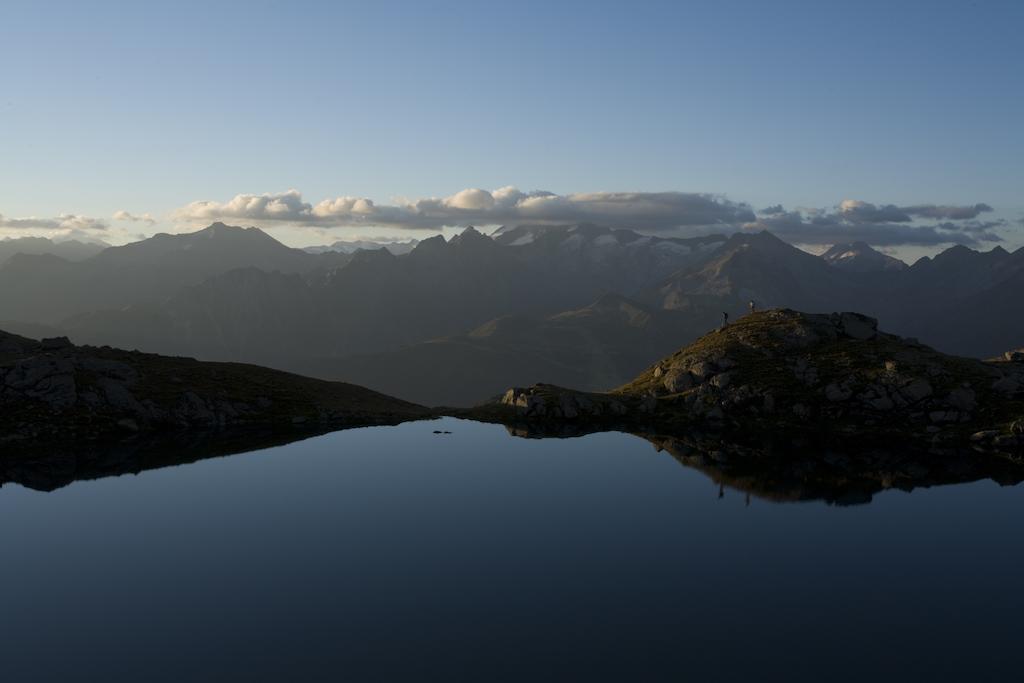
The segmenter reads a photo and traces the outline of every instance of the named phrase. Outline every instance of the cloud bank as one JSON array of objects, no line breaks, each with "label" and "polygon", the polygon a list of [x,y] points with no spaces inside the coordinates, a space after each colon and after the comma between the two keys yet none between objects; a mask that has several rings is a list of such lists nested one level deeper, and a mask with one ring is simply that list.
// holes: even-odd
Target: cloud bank
[{"label": "cloud bank", "polygon": [[[225,202],[195,201],[174,211],[171,218],[182,223],[205,224],[216,221],[271,226],[279,225],[310,229],[325,234],[332,229],[355,227],[436,231],[444,227],[590,223],[648,233],[684,234],[768,230],[789,242],[816,246],[861,241],[880,247],[958,245],[977,246],[1001,241],[1019,228],[1018,221],[986,216],[995,210],[987,204],[878,204],[856,199],[845,199],[830,208],[786,208],[780,203],[755,212],[749,205],[718,194],[681,192],[604,192],[560,194],[544,191],[524,192],[510,186],[491,191],[470,187],[446,197],[396,201],[381,205],[366,197],[338,196],[311,203],[295,188],[281,193],[239,194]],[[34,230],[65,235],[109,234],[106,221],[74,214],[62,214],[53,218],[0,216],[0,231]],[[160,222],[150,214],[119,210],[111,216],[116,223],[132,223],[151,228]]]},{"label": "cloud bank", "polygon": [[877,205],[859,200],[845,199],[832,210],[818,209],[799,209],[787,211],[780,204],[761,210],[757,219],[742,226],[747,231],[768,230],[785,240],[798,244],[825,245],[857,241],[863,241],[876,246],[931,246],[951,243],[971,246],[1004,241],[995,230],[1008,224],[1002,219],[984,221],[977,218],[982,214],[994,211],[991,206],[981,203],[965,206],[941,205],[915,205],[911,206]]},{"label": "cloud bank", "polygon": [[173,218],[190,222],[227,221],[281,222],[326,227],[370,226],[409,229],[437,229],[448,226],[517,224],[521,223],[552,224],[590,222],[651,232],[663,232],[700,226],[734,226],[757,219],[748,205],[730,201],[721,196],[704,193],[665,192],[603,192],[560,195],[544,191],[522,192],[513,186],[491,191],[471,187],[444,198],[427,198],[380,206],[368,198],[344,196],[326,199],[314,205],[305,201],[297,189],[275,194],[240,194],[226,202],[203,201],[193,202],[177,210]]},{"label": "cloud bank", "polygon": [[0,214],[0,228],[7,229],[26,229],[57,231],[96,232],[104,232],[108,226],[102,220],[74,214],[62,214],[54,218],[27,217],[23,218],[10,218]]}]

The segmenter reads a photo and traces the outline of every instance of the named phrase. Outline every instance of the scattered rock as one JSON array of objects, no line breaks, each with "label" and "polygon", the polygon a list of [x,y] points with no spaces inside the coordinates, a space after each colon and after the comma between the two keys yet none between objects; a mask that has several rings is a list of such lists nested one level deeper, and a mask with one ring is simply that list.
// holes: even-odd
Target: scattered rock
[{"label": "scattered rock", "polygon": [[861,340],[868,340],[877,337],[878,320],[858,313],[845,312],[838,315],[838,322],[839,326],[845,335],[854,339]]},{"label": "scattered rock", "polygon": [[976,442],[988,440],[994,437],[999,435],[1000,432],[997,430],[984,430],[973,433],[970,438],[972,441]]},{"label": "scattered rock", "polygon": [[51,351],[70,348],[73,346],[70,340],[65,336],[58,336],[60,337],[44,338],[40,341],[40,348],[45,351]]},{"label": "scattered rock", "polygon": [[831,383],[825,387],[825,396],[828,401],[833,402],[845,401],[849,399],[853,391],[842,385]]},{"label": "scattered rock", "polygon": [[933,390],[929,382],[923,379],[915,379],[908,385],[900,389],[900,393],[908,402],[917,402],[925,399],[932,395]]}]

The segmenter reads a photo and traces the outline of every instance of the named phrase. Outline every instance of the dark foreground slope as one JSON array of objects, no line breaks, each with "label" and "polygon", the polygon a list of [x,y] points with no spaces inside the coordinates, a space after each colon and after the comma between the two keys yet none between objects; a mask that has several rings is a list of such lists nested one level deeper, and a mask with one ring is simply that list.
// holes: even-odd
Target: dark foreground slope
[{"label": "dark foreground slope", "polygon": [[394,423],[429,415],[428,409],[350,384],[317,380],[259,367],[232,363],[206,363],[187,358],[161,356],[101,347],[75,346],[63,339],[36,341],[0,332],[0,443],[67,440],[162,430],[291,426],[331,428],[345,426]]},{"label": "dark foreground slope", "polygon": [[629,384],[604,394],[579,392],[548,385],[510,389],[498,403],[474,410],[476,417],[503,421],[604,422],[641,430],[670,434],[708,428],[737,433],[798,433],[854,439],[925,443],[931,448],[971,444],[978,447],[1017,450],[1024,444],[1024,364],[1017,353],[990,362],[944,355],[914,340],[878,332],[876,320],[853,313],[809,314],[783,309],[754,314],[708,335],[654,364]]}]

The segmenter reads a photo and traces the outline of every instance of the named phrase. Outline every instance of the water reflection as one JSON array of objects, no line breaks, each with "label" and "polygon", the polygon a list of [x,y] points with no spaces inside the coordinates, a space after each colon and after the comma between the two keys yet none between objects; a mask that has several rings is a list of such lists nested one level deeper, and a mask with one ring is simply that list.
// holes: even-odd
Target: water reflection
[{"label": "water reflection", "polygon": [[16,485],[0,490],[1,586],[6,587],[0,641],[4,681],[348,680],[528,681],[553,680],[872,680],[1006,680],[1017,669],[1018,629],[1024,594],[1018,587],[1024,547],[1018,540],[1023,491],[981,482],[874,496],[871,506],[775,505],[774,500],[866,500],[880,487],[965,480],[1000,473],[943,462],[916,472],[915,461],[879,457],[870,462],[889,479],[843,464],[808,466],[793,454],[811,451],[807,445],[724,444],[706,436],[602,433],[567,439],[512,439],[501,426],[447,419],[339,432],[271,448],[307,434],[206,435],[0,457],[3,479],[49,490],[80,479],[98,479],[42,495]]},{"label": "water reflection", "polygon": [[[838,447],[834,444],[772,440],[771,435],[754,435],[745,441],[727,440],[718,435],[697,433],[675,434],[631,432],[627,432],[652,444],[657,451],[665,453],[687,468],[699,471],[718,485],[720,497],[729,489],[770,502],[824,501],[830,504],[851,505],[870,503],[876,493],[892,489],[910,491],[919,488],[991,479],[1002,485],[1015,485],[1024,480],[1024,459],[968,451],[942,454],[906,449],[890,450],[878,447]],[[131,474],[280,446],[319,435],[315,432],[293,430],[282,432],[198,432],[86,445],[68,445],[4,453],[0,460],[0,485],[14,483],[39,491],[53,491],[77,481]],[[553,429],[524,424],[505,426],[512,437],[535,439],[559,439],[581,437],[596,431],[576,426],[562,426]]]},{"label": "water reflection", "polygon": [[[996,454],[970,450],[928,451],[909,448],[886,448],[877,444],[820,442],[805,439],[779,438],[770,434],[749,434],[742,440],[728,438],[718,433],[689,432],[677,434],[642,432],[624,428],[626,432],[651,443],[657,451],[667,453],[685,467],[700,471],[718,485],[722,498],[727,487],[768,502],[793,502],[819,500],[836,505],[857,505],[871,502],[875,494],[887,490],[912,491],[917,488],[990,480],[1005,486],[1014,486],[1024,480],[1024,454]],[[543,426],[536,423],[506,425],[507,432],[514,437],[534,439],[579,437],[597,431],[576,425]]]},{"label": "water reflection", "polygon": [[196,431],[154,435],[142,438],[76,444],[70,443],[18,448],[0,453],[0,485],[15,483],[27,488],[40,491],[53,491],[77,481],[92,480],[194,463],[205,460],[273,448],[316,436],[323,432],[294,429],[285,431]]}]

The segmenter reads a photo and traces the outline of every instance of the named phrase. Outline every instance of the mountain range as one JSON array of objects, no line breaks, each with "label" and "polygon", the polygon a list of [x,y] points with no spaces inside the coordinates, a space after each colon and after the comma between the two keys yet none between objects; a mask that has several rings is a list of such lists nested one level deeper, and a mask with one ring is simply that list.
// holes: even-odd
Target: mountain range
[{"label": "mountain range", "polygon": [[402,241],[384,241],[362,240],[336,241],[329,245],[312,246],[303,248],[305,252],[316,254],[328,252],[340,252],[350,254],[360,250],[367,250],[386,249],[394,255],[401,255],[412,251],[420,240],[414,239]]},{"label": "mountain range", "polygon": [[71,261],[80,261],[96,255],[108,247],[106,243],[91,241],[82,241],[73,239],[57,241],[41,237],[22,237],[18,238],[5,238],[0,241],[0,265],[16,254],[38,255],[47,254]]},{"label": "mountain range", "polygon": [[383,248],[292,249],[259,230],[215,224],[194,233],[160,236],[82,256],[57,253],[57,246],[12,254],[0,266],[0,326],[32,336],[69,335],[74,341],[212,360],[257,363],[327,379],[353,381],[417,403],[464,406],[483,401],[508,386],[546,380],[594,391],[620,385],[657,358],[719,325],[724,312],[736,317],[754,308],[787,307],[809,310],[857,310],[876,317],[897,334],[926,339],[942,351],[981,358],[1024,344],[1024,318],[1019,293],[1024,290],[1024,249],[1011,253],[999,247],[985,253],[957,246],[908,266],[862,243],[838,245],[817,257],[764,232],[677,239],[591,225],[509,226],[487,236],[472,228],[446,241],[441,235],[419,241],[405,254]]}]

